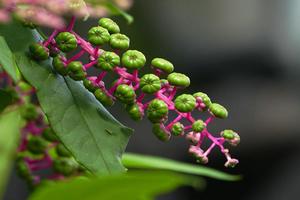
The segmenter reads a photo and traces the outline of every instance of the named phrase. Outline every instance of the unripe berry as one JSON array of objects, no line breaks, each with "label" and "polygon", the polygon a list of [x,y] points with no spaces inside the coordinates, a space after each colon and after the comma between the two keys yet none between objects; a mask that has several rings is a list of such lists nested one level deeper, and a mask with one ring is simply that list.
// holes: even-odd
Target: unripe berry
[{"label": "unripe berry", "polygon": [[30,86],[28,83],[27,83],[23,81],[20,81],[20,83],[19,81],[17,85],[19,89],[23,92],[28,92],[32,90],[31,84]]},{"label": "unripe berry", "polygon": [[169,74],[167,78],[168,81],[171,85],[181,87],[188,87],[190,85],[190,81],[189,77],[188,77],[185,75],[181,73],[178,73],[174,72],[170,74]]},{"label": "unripe berry", "polygon": [[16,165],[16,169],[17,173],[21,178],[28,179],[31,175],[30,170],[28,166],[23,159],[19,159],[18,161],[17,159]]},{"label": "unripe berry", "polygon": [[99,26],[103,27],[109,31],[111,33],[119,33],[120,31],[120,29],[118,25],[114,21],[109,18],[101,18],[98,23],[99,25]]},{"label": "unripe berry", "polygon": [[224,119],[228,117],[228,111],[221,105],[216,103],[212,103],[209,107],[210,112],[216,117],[219,118]]},{"label": "unripe berry", "polygon": [[59,159],[55,159],[53,163],[53,167],[54,171],[55,171],[64,175],[64,176],[68,176],[72,175],[75,172],[77,167],[77,163],[75,163],[75,161],[69,158],[57,158]]},{"label": "unripe berry", "polygon": [[31,153],[36,154],[43,154],[47,146],[47,143],[43,138],[35,136],[33,136],[28,140],[27,147],[27,148]]},{"label": "unripe berry", "polygon": [[69,52],[77,48],[77,41],[76,37],[72,34],[68,32],[62,32],[58,34],[55,39],[58,47],[61,51],[65,52]]},{"label": "unripe berry", "polygon": [[145,74],[140,80],[140,85],[142,92],[146,93],[147,94],[152,94],[160,90],[161,88],[161,83],[159,77],[153,74]]},{"label": "unripe berry", "polygon": [[86,77],[86,73],[83,69],[83,66],[81,62],[78,61],[74,61],[72,62],[67,65],[67,67],[69,71],[69,76],[73,79],[79,81],[77,80],[82,80]]},{"label": "unripe berry", "polygon": [[123,50],[128,49],[130,44],[130,40],[126,35],[118,33],[114,33],[116,34],[112,34],[110,40],[110,46],[114,49],[118,49]]},{"label": "unripe berry", "polygon": [[171,129],[171,133],[175,136],[185,135],[184,134],[184,125],[179,122],[178,122],[174,124],[173,125]]},{"label": "unripe berry", "polygon": [[166,73],[170,73],[173,72],[174,68],[173,64],[167,60],[166,60],[162,58],[154,58],[151,62],[152,67],[156,68],[160,70],[161,70]]},{"label": "unripe berry", "polygon": [[94,91],[98,88],[95,86],[93,85],[95,84],[91,83],[93,82],[88,79],[84,79],[83,82],[84,87],[90,91],[91,92],[96,92]]},{"label": "unripe berry", "polygon": [[167,104],[163,101],[158,99],[153,99],[155,100],[152,100],[147,109],[147,116],[149,120],[153,123],[157,123],[162,121],[161,120],[167,116],[168,112],[168,108]]},{"label": "unripe berry", "polygon": [[196,100],[192,95],[188,94],[183,94],[179,96],[175,99],[175,105],[176,109],[180,112],[184,112],[184,113],[193,111],[193,110],[196,106]]},{"label": "unripe berry", "polygon": [[50,142],[54,142],[58,141],[58,139],[56,135],[51,128],[47,128],[43,131],[42,136],[45,140],[46,140]]},{"label": "unripe berry", "polygon": [[136,96],[134,89],[130,86],[125,84],[123,84],[119,85],[116,89],[115,94],[114,94],[116,98],[120,101],[125,104],[129,104],[134,103]]},{"label": "unripe berry", "polygon": [[62,157],[71,157],[71,153],[66,148],[63,144],[58,144],[55,149],[57,154]]},{"label": "unripe berry", "polygon": [[127,50],[122,56],[122,65],[127,68],[130,69],[138,69],[143,68],[146,62],[146,58],[142,52],[135,50]]},{"label": "unripe berry", "polygon": [[99,56],[98,61],[97,67],[101,68],[103,70],[108,71],[112,71],[115,67],[120,65],[120,58],[117,54],[113,52],[108,52],[108,51],[103,53]]},{"label": "unripe berry", "polygon": [[129,114],[132,119],[136,121],[142,120],[143,116],[144,116],[144,112],[142,108],[142,105],[138,103],[133,103],[135,104],[128,105],[126,106],[126,110]]},{"label": "unripe berry", "polygon": [[159,123],[155,123],[154,125],[153,123],[152,131],[159,140],[164,141],[169,141],[171,136],[170,132],[166,129],[164,125]]},{"label": "unripe berry", "polygon": [[33,104],[26,104],[22,106],[21,109],[21,115],[24,119],[29,120],[33,120],[37,118],[38,117],[38,113],[36,109],[36,106]]},{"label": "unripe berry", "polygon": [[46,60],[49,56],[49,50],[47,48],[42,45],[38,43],[33,43],[35,44],[31,44],[29,47],[30,52],[33,58],[39,61]]},{"label": "unripe berry", "polygon": [[235,131],[231,130],[227,130],[229,129],[222,131],[220,134],[225,140],[229,142],[229,144],[233,145],[234,146],[238,145],[240,142],[240,137]]},{"label": "unripe berry", "polygon": [[64,76],[66,76],[67,75],[69,70],[68,69],[65,65],[61,59],[61,57],[59,56],[57,56],[53,58],[52,64],[55,70],[60,74]]},{"label": "unripe berry", "polygon": [[105,106],[112,106],[114,103],[113,99],[109,96],[101,89],[96,89],[98,90],[95,90],[94,94],[97,100]]},{"label": "unripe berry", "polygon": [[88,41],[92,44],[97,46],[102,45],[110,41],[110,35],[106,28],[100,27],[94,27],[90,29],[88,33]]},{"label": "unripe berry", "polygon": [[192,124],[192,128],[193,132],[199,133],[203,131],[204,130],[206,126],[204,122],[202,120],[198,120],[196,121]]},{"label": "unripe berry", "polygon": [[209,107],[212,102],[211,101],[207,94],[206,94],[202,92],[196,92],[198,93],[194,93],[193,96],[197,99],[199,98],[200,99],[202,103],[204,103],[206,107]]}]

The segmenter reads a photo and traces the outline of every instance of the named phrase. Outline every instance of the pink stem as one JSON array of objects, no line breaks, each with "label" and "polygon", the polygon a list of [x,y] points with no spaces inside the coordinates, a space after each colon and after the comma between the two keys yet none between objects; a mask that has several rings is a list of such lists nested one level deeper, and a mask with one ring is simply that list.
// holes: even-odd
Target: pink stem
[{"label": "pink stem", "polygon": [[213,121],[214,117],[215,116],[210,116],[205,122],[206,126]]},{"label": "pink stem", "polygon": [[98,61],[96,60],[93,61],[89,63],[84,65],[84,70],[86,70],[95,65],[95,63],[96,65]]},{"label": "pink stem", "polygon": [[182,119],[182,117],[183,116],[179,115],[169,124],[168,124],[166,128],[169,130],[173,125]]},{"label": "pink stem", "polygon": [[66,64],[68,64],[73,61],[76,60],[77,60],[87,51],[84,50],[82,50],[79,52],[71,58],[66,61]]},{"label": "pink stem", "polygon": [[107,72],[106,71],[102,71],[98,76],[96,80],[94,81],[98,84],[101,80],[102,82],[102,79],[106,76]]},{"label": "pink stem", "polygon": [[48,39],[44,42],[43,46],[46,47],[51,43],[54,38],[58,33],[59,31],[58,30],[54,30]]},{"label": "pink stem", "polygon": [[76,33],[73,31],[70,32],[73,34],[74,34],[78,42],[82,49],[83,49],[87,52],[94,58],[96,58],[96,56],[94,56],[94,53],[95,51],[91,44],[87,42]]},{"label": "pink stem", "polygon": [[73,29],[75,24],[76,18],[77,17],[73,16],[72,15],[70,23],[66,30],[68,32],[69,32]]},{"label": "pink stem", "polygon": [[114,70],[119,76],[121,76],[126,79],[132,80],[134,78],[132,74],[126,72],[126,69],[118,67],[115,67]]},{"label": "pink stem", "polygon": [[137,102],[140,102],[141,103],[145,96],[144,92],[143,94],[142,92],[141,95],[137,98]]},{"label": "pink stem", "polygon": [[108,93],[111,95],[113,95],[117,87],[121,84],[122,84],[122,83],[124,80],[121,76],[116,83],[109,89]]}]

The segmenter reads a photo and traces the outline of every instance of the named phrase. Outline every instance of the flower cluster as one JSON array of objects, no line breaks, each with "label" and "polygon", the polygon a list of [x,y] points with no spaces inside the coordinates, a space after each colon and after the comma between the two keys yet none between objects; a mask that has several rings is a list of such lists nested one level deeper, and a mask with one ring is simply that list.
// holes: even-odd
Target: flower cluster
[{"label": "flower cluster", "polygon": [[[174,65],[167,60],[162,58],[154,58],[151,62],[151,66],[153,73],[144,74],[140,77],[139,75],[141,70],[146,64],[146,58],[143,53],[137,50],[128,50],[130,45],[130,39],[125,35],[120,32],[120,28],[115,22],[108,18],[101,18],[96,26],[91,28],[87,34],[87,40],[76,33],[73,29],[75,18],[72,18],[70,25],[63,29],[56,30],[45,40],[40,43],[35,43],[30,46],[30,51],[33,58],[41,61],[53,56],[53,67],[60,74],[64,76],[68,76],[77,81],[83,81],[84,86],[105,106],[112,106],[116,100],[124,104],[127,111],[130,117],[135,120],[141,120],[145,115],[153,124],[153,132],[161,141],[170,141],[171,135],[184,137],[191,142],[189,153],[193,155],[200,163],[208,163],[208,156],[214,147],[218,147],[225,156],[227,160],[225,164],[226,167],[234,167],[239,161],[230,157],[229,150],[224,147],[224,143],[227,142],[231,145],[235,146],[239,143],[240,139],[239,135],[232,130],[224,130],[216,137],[208,131],[207,126],[216,118],[224,119],[227,118],[228,112],[222,105],[212,102],[208,96],[202,92],[197,92],[193,94],[182,94],[176,97],[176,92],[190,86],[190,80],[185,74],[174,72]],[[211,115],[204,121],[200,119],[195,119],[192,114],[197,111],[203,112],[206,111]],[[100,71],[98,76],[90,76],[87,72],[88,68],[96,67]],[[112,74],[118,77],[115,81],[109,84],[103,78],[108,74]],[[83,64],[79,59],[84,55],[89,55],[89,63]],[[205,150],[202,147],[205,139],[211,142],[210,146]],[[176,113],[176,118],[169,120],[168,116],[170,112]],[[102,48],[109,45],[109,51]],[[151,98],[151,101],[144,100]]]},{"label": "flower cluster", "polygon": [[[90,3],[94,1],[80,0],[0,0],[0,22],[6,22],[10,21],[11,15],[13,14],[25,21],[27,23],[32,23],[45,26],[56,28],[60,28],[64,27],[65,23],[63,18],[62,13],[67,13],[81,17],[86,17],[90,16],[97,17],[101,17],[107,15],[108,10],[105,6],[105,1],[102,1],[96,5]],[[115,0],[112,2],[122,9],[127,9],[131,6],[132,2],[131,0]]]}]

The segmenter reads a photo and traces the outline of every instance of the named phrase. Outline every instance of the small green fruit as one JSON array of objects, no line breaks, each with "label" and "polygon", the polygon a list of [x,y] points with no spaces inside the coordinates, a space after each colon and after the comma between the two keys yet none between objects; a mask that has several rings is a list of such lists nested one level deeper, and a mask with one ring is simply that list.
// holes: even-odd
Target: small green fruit
[{"label": "small green fruit", "polygon": [[45,140],[46,140],[50,142],[57,142],[58,140],[57,136],[56,135],[51,128],[47,128],[43,131],[42,136]]},{"label": "small green fruit", "polygon": [[145,74],[140,80],[140,85],[142,92],[146,93],[147,94],[152,94],[160,90],[161,88],[161,83],[159,77],[153,74]]},{"label": "small green fruit", "polygon": [[106,28],[100,27],[94,27],[90,29],[88,33],[88,41],[92,44],[97,46],[102,45],[103,45],[108,42],[109,42],[110,38],[110,35]]},{"label": "small green fruit", "polygon": [[188,94],[183,94],[179,96],[175,99],[175,107],[179,112],[183,112],[184,113],[193,111],[193,110],[196,106],[196,100],[192,95]]},{"label": "small green fruit", "polygon": [[42,154],[44,153],[47,146],[47,143],[43,138],[35,136],[33,136],[28,140],[27,147],[27,148],[31,153],[36,154]]},{"label": "small green fruit", "polygon": [[161,120],[167,116],[168,112],[168,108],[167,104],[163,101],[158,99],[155,99],[151,101],[147,109],[147,116],[149,120],[153,123],[157,123],[162,121]]},{"label": "small green fruit", "polygon": [[170,132],[167,130],[166,129],[163,124],[158,123],[154,123],[156,124],[153,124],[152,131],[157,138],[162,141],[169,141],[171,136]]},{"label": "small green fruit", "polygon": [[209,109],[214,116],[218,118],[224,119],[228,117],[228,112],[225,107],[224,107],[221,105],[216,103],[212,103],[209,107]]},{"label": "small green fruit", "polygon": [[77,41],[76,37],[72,34],[68,32],[62,32],[58,34],[55,39],[58,47],[61,51],[65,52],[69,52],[77,48]]},{"label": "small green fruit", "polygon": [[122,65],[127,68],[130,69],[138,69],[143,68],[146,62],[146,58],[142,52],[135,50],[127,50],[122,56]]},{"label": "small green fruit", "polygon": [[173,72],[174,68],[173,64],[167,60],[166,60],[162,58],[155,58],[151,61],[151,65],[155,68],[159,69],[166,73],[169,73]]},{"label": "small green fruit", "polygon": [[126,110],[129,114],[132,119],[136,121],[138,121],[142,120],[142,119],[144,115],[143,109],[140,107],[142,106],[136,103],[135,103],[131,105],[127,105],[126,108]]},{"label": "small green fruit", "polygon": [[119,85],[116,89],[115,93],[115,97],[120,101],[125,104],[129,104],[134,103],[136,96],[134,89],[130,86],[125,84],[123,84]]},{"label": "small green fruit", "polygon": [[85,88],[91,92],[96,92],[94,91],[98,88],[97,87],[93,85],[92,81],[91,81],[88,79],[84,79],[83,82],[83,86],[84,84]]},{"label": "small green fruit", "polygon": [[171,129],[171,133],[175,136],[179,136],[184,134],[184,125],[179,122],[178,122],[174,124],[173,125]]},{"label": "small green fruit", "polygon": [[69,158],[57,158],[59,159],[55,159],[53,163],[53,168],[55,172],[63,174],[65,176],[69,176],[73,174],[76,170],[78,166],[78,164],[73,160]]},{"label": "small green fruit", "polygon": [[204,122],[202,120],[198,120],[196,121],[192,124],[192,128],[193,132],[199,133],[203,131],[204,130],[206,126]]},{"label": "small green fruit", "polygon": [[202,102],[207,106],[205,107],[209,107],[212,102],[211,101],[207,94],[206,94],[202,92],[198,92],[196,93],[195,93],[192,95],[196,98],[200,98]]},{"label": "small green fruit", "polygon": [[29,50],[33,58],[39,61],[41,61],[46,60],[49,56],[49,50],[45,47],[42,45],[38,43],[34,43],[29,46]]},{"label": "small green fruit", "polygon": [[62,157],[71,157],[71,153],[66,148],[63,144],[58,144],[55,149],[57,154]]},{"label": "small green fruit", "polygon": [[118,33],[114,33],[116,34],[112,34],[110,40],[110,46],[114,49],[118,49],[123,50],[128,49],[130,44],[130,40],[126,35]]},{"label": "small green fruit", "polygon": [[114,21],[109,18],[101,18],[98,23],[100,27],[101,26],[104,27],[106,29],[111,33],[119,33],[120,31],[120,29],[118,25]]},{"label": "small green fruit", "polygon": [[66,76],[67,75],[69,70],[68,69],[65,65],[61,59],[61,57],[59,56],[57,56],[53,58],[52,64],[55,70],[60,74],[64,76]]},{"label": "small green fruit", "polygon": [[181,73],[178,73],[174,72],[170,74],[169,74],[167,78],[168,81],[171,85],[181,87],[188,87],[190,85],[190,81],[189,77],[188,77],[185,75]]},{"label": "small green fruit", "polygon": [[98,88],[100,89],[95,90],[94,94],[97,100],[105,106],[112,106],[114,103],[113,99],[109,96],[103,91],[101,90],[103,89]]},{"label": "small green fruit", "polygon": [[116,53],[112,52],[104,52],[99,56],[98,61],[97,67],[101,68],[103,70],[108,71],[112,71],[115,67],[120,65],[120,58]]}]

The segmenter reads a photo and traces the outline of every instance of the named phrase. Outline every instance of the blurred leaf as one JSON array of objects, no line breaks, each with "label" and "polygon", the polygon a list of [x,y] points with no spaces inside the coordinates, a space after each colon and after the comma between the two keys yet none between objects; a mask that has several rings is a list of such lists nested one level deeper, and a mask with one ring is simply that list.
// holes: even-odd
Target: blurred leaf
[{"label": "blurred leaf", "polygon": [[134,21],[134,18],[130,15],[124,11],[122,10],[113,3],[114,2],[106,1],[108,2],[104,3],[104,5],[111,13],[111,14],[115,15],[119,15],[125,18],[129,25],[130,24]]},{"label": "blurred leaf", "polygon": [[0,113],[9,105],[12,103],[12,98],[13,100],[11,93],[5,90],[1,89],[0,90]]},{"label": "blurred leaf", "polygon": [[151,156],[142,155],[130,153],[125,153],[124,155],[123,153],[122,161],[125,167],[131,168],[135,168],[157,170],[166,170],[184,173],[204,176],[216,179],[228,181],[236,181],[241,179],[241,177],[237,175],[232,175],[212,169],[199,165],[195,165],[176,161],[169,159]]},{"label": "blurred leaf", "polygon": [[17,76],[17,69],[14,57],[4,38],[1,35],[0,38],[0,66],[4,67],[3,68],[10,76],[16,83],[18,79]]},{"label": "blurred leaf", "polygon": [[67,77],[63,77],[53,72],[51,66],[46,63],[41,64],[34,61],[23,55],[17,55],[17,64],[22,74],[29,83],[37,89],[38,100],[52,127],[66,147],[70,150],[75,157],[77,161],[93,172],[103,174],[107,174],[126,171],[121,162],[121,157],[128,142],[129,138],[133,131],[116,120],[95,98],[89,91],[84,88],[81,82],[77,82]]},{"label": "blurred leaf", "polygon": [[29,199],[32,200],[42,200],[47,199],[64,200],[68,199],[73,200],[145,200],[154,200],[155,196],[169,192],[183,185],[203,187],[203,183],[201,179],[168,172],[153,172],[149,171],[145,172],[139,171],[141,172],[130,172],[127,174],[123,174],[115,176],[108,176],[91,179],[78,178],[69,182],[53,184],[36,191]]},{"label": "blurred leaf", "polygon": [[12,110],[6,109],[0,116],[0,178],[0,199],[2,198],[8,176],[10,175],[10,172],[15,153],[18,143],[18,139],[20,134],[21,120],[20,114],[18,109]]}]

